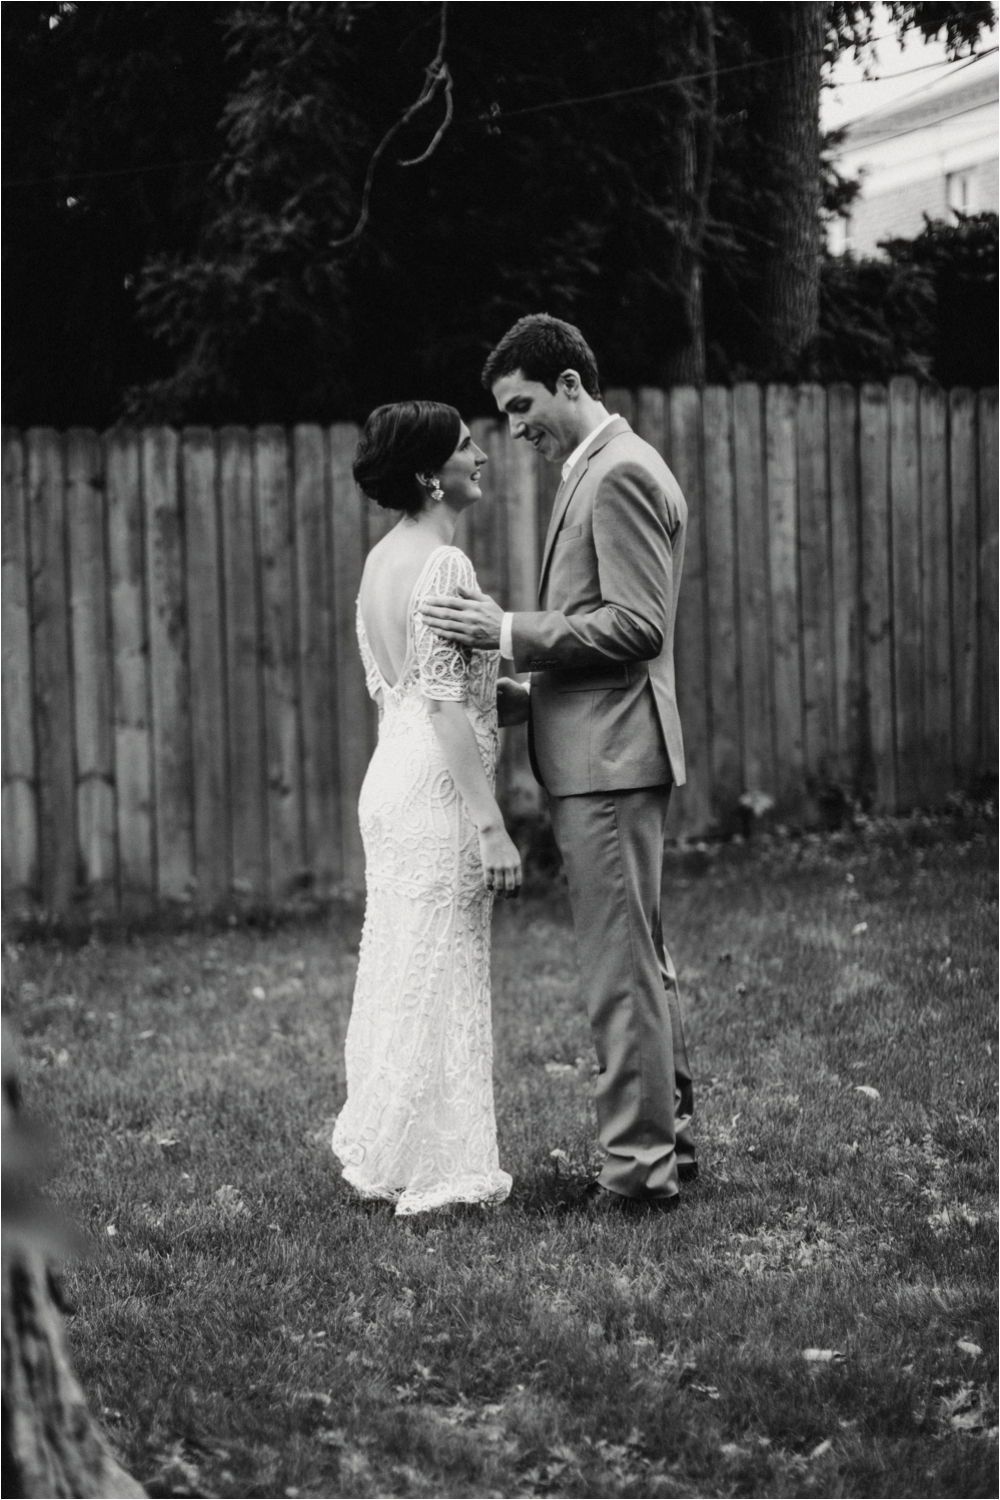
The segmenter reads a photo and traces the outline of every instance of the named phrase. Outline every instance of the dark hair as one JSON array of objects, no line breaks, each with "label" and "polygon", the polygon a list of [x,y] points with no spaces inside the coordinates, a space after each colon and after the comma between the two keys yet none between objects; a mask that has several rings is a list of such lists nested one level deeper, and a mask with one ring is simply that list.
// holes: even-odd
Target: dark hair
[{"label": "dark hair", "polygon": [[489,390],[502,377],[521,371],[527,379],[539,382],[554,394],[559,375],[570,368],[579,374],[584,390],[596,400],[601,396],[596,358],[577,327],[547,314],[535,314],[521,318],[510,328],[487,359],[482,376],[483,385]]},{"label": "dark hair", "polygon": [[353,475],[358,486],[368,497],[380,505],[413,516],[422,509],[426,496],[416,478],[417,472],[431,474],[449,459],[457,447],[461,429],[461,416],[454,407],[431,401],[404,401],[378,407],[368,416],[353,461]]}]

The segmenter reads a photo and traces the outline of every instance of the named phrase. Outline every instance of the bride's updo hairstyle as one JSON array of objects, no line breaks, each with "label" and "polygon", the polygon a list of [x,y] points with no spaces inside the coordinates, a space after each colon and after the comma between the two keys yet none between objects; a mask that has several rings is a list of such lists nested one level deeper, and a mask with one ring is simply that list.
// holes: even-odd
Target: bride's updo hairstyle
[{"label": "bride's updo hairstyle", "polygon": [[451,406],[431,401],[406,401],[377,407],[369,416],[362,432],[353,463],[353,478],[364,494],[383,507],[414,516],[420,512],[427,498],[426,492],[417,480],[417,473],[429,477],[445,464],[457,448],[461,427],[460,413]]}]

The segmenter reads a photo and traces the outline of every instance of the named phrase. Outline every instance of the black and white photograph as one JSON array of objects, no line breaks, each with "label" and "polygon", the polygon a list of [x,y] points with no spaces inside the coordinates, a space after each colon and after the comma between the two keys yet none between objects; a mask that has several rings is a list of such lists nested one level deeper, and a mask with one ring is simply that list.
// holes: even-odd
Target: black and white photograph
[{"label": "black and white photograph", "polygon": [[532,3],[491,0],[2,0],[2,472],[3,1496],[336,1500],[358,1497],[653,1500],[996,1496],[998,1489],[998,242],[1000,117],[997,7],[985,0],[698,0]]}]

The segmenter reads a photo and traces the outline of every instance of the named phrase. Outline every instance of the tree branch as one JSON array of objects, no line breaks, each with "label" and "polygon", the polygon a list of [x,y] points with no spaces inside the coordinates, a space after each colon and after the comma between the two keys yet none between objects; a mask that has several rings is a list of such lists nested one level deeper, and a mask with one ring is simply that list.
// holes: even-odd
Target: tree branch
[{"label": "tree branch", "polygon": [[444,118],[428,147],[419,156],[397,163],[402,166],[412,166],[427,160],[433,154],[453,118],[452,78],[444,57],[447,34],[447,18],[448,0],[443,0],[441,7],[439,42],[435,56],[426,69],[424,84],[418,97],[390,127],[374,150],[367,169],[358,219],[350,234],[330,242],[330,249],[341,249],[358,240],[364,231],[370,215],[370,198],[377,164],[392,140],[420,110],[430,103],[443,84],[445,92],[446,109]]}]

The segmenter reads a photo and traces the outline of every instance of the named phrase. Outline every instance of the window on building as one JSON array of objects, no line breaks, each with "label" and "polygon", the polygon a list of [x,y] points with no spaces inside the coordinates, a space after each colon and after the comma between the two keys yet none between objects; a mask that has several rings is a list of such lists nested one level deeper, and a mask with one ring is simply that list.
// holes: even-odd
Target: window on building
[{"label": "window on building", "polygon": [[948,208],[957,213],[968,214],[976,212],[974,173],[970,170],[949,173],[946,177],[946,191]]}]

